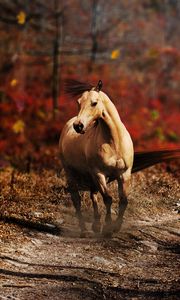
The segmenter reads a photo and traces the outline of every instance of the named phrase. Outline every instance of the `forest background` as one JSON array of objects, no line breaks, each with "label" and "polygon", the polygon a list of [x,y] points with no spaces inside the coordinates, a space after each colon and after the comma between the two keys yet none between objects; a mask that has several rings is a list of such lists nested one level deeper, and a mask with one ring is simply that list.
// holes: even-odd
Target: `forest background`
[{"label": "forest background", "polygon": [[58,141],[61,130],[66,121],[77,113],[76,99],[69,98],[64,92],[64,83],[66,78],[72,78],[82,81],[87,81],[95,85],[100,78],[103,82],[103,89],[114,102],[122,119],[133,138],[135,150],[145,149],[178,148],[180,139],[179,82],[179,63],[180,59],[179,44],[180,28],[179,24],[180,16],[180,1],[176,0],[82,0],[51,1],[37,0],[32,1],[26,0],[0,0],[0,114],[0,167],[10,165],[27,171],[33,164],[34,168],[50,168],[58,166]]}]

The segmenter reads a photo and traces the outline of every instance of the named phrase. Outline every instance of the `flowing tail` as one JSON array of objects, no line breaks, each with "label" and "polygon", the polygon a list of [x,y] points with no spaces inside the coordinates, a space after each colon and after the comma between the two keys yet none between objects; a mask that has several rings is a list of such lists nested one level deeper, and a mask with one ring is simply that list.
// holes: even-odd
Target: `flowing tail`
[{"label": "flowing tail", "polygon": [[132,173],[134,173],[159,163],[169,161],[173,159],[176,159],[180,158],[180,149],[175,149],[177,150],[165,150],[153,151],[149,151],[135,152],[134,157],[134,161],[132,171]]}]

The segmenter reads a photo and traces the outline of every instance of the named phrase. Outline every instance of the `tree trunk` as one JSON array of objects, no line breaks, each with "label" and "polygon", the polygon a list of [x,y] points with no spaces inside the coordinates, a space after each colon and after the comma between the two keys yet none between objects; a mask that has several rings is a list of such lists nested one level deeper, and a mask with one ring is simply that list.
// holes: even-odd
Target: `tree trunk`
[{"label": "tree trunk", "polygon": [[96,58],[96,54],[98,49],[97,34],[97,8],[98,0],[93,0],[92,7],[92,35],[91,33],[92,38],[92,42],[91,55],[90,62],[89,71],[92,71],[92,68]]},{"label": "tree trunk", "polygon": [[53,116],[55,119],[56,112],[58,111],[58,107],[59,89],[59,79],[60,81],[59,74],[60,62],[59,51],[60,43],[61,31],[62,23],[61,21],[62,17],[58,7],[58,0],[54,0],[55,16],[55,25],[56,31],[53,48],[53,65],[52,84],[52,90],[53,108]]}]

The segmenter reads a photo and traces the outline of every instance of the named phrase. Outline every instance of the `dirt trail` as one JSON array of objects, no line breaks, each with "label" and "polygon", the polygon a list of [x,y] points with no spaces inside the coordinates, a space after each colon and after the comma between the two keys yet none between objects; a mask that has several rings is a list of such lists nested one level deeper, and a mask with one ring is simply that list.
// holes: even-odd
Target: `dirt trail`
[{"label": "dirt trail", "polygon": [[[64,300],[87,299],[179,299],[179,248],[180,232],[178,227],[179,185],[173,174],[166,172],[162,167],[154,167],[133,176],[131,191],[129,197],[129,204],[122,230],[111,239],[96,237],[91,231],[92,209],[86,194],[83,199],[83,208],[89,231],[89,238],[79,238],[79,229],[69,197],[63,190],[64,178],[57,178],[52,172],[48,171],[40,175],[36,174],[29,175],[17,173],[12,187],[11,176],[12,169],[0,173],[1,183],[1,207],[0,236],[1,241],[0,248],[0,299],[60,299]],[[115,190],[116,187],[114,183],[111,188],[115,200],[113,206],[114,217],[116,215],[117,197]],[[104,207],[100,198],[101,211],[103,215]]]}]

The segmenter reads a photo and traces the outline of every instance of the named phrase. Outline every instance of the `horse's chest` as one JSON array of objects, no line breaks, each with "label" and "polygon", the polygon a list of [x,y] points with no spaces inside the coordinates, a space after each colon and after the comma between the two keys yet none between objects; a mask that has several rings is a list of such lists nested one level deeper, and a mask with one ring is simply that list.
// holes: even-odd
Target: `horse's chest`
[{"label": "horse's chest", "polygon": [[121,159],[119,159],[116,153],[116,152],[111,145],[107,143],[105,143],[98,145],[96,144],[97,147],[96,148],[91,150],[87,156],[87,160],[90,165],[90,167],[93,166],[98,169],[104,173],[111,173],[114,171],[115,171],[120,168],[120,169],[124,167],[124,164],[120,163]]},{"label": "horse's chest", "polygon": [[114,150],[111,145],[107,144],[109,143],[105,143],[101,145],[100,145],[98,153],[99,158],[105,165],[115,167],[117,158],[117,156]]}]

